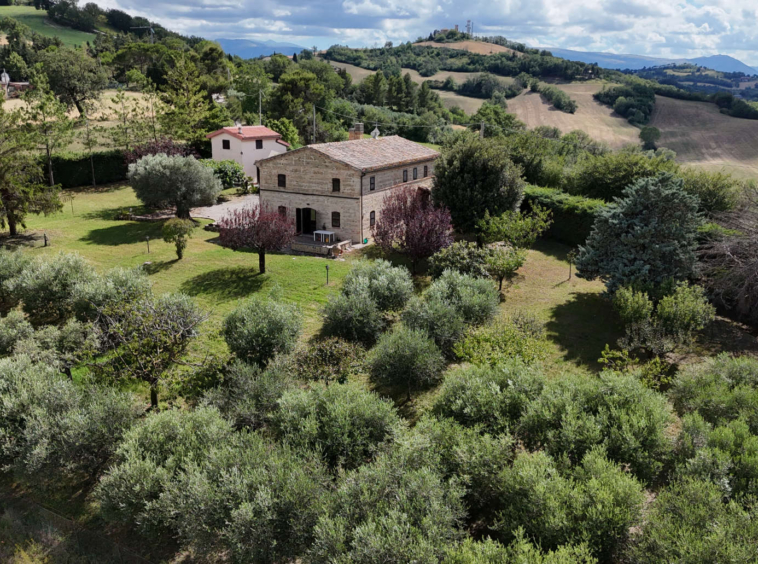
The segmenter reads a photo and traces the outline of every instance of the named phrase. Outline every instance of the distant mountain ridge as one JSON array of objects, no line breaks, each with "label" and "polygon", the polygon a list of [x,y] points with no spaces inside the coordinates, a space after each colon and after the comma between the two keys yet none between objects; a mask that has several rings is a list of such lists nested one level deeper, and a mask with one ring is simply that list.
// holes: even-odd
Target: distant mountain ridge
[{"label": "distant mountain ridge", "polygon": [[306,48],[295,44],[272,41],[257,41],[242,39],[229,39],[223,38],[213,40],[220,44],[224,52],[233,55],[237,55],[244,59],[255,58],[262,56],[268,56],[277,53],[287,55],[292,55],[300,52]]},{"label": "distant mountain ridge", "polygon": [[600,52],[587,52],[556,48],[549,48],[553,55],[563,58],[588,63],[595,63],[605,68],[621,70],[627,69],[636,70],[646,67],[659,66],[674,63],[690,63],[706,67],[721,72],[742,72],[748,75],[758,75],[758,70],[728,55],[717,55],[700,57],[689,59],[673,59],[627,54],[619,54]]}]

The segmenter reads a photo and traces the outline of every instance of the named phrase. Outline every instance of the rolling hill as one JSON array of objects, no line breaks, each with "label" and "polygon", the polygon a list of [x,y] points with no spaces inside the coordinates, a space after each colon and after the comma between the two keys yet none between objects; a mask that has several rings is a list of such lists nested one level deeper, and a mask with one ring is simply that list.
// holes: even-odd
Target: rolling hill
[{"label": "rolling hill", "polygon": [[758,74],[758,70],[728,55],[718,55],[699,57],[691,59],[673,59],[627,54],[618,54],[602,52],[588,52],[557,48],[548,48],[554,56],[587,63],[595,63],[604,68],[620,70],[628,69],[635,70],[674,63],[690,63],[706,67],[721,72],[742,72],[748,75]]},{"label": "rolling hill", "polygon": [[44,10],[37,10],[33,7],[29,6],[0,6],[0,17],[10,17],[15,19],[26,25],[34,31],[44,36],[60,38],[64,45],[71,46],[76,46],[85,44],[89,41],[94,41],[95,34],[80,31],[60,25],[48,19]]},{"label": "rolling hill", "polygon": [[273,41],[254,41],[243,39],[229,39],[221,38],[216,40],[221,46],[226,53],[239,56],[242,58],[256,58],[262,56],[268,56],[277,53],[287,55],[291,55],[299,53],[306,48],[295,44],[287,43],[281,43]]}]

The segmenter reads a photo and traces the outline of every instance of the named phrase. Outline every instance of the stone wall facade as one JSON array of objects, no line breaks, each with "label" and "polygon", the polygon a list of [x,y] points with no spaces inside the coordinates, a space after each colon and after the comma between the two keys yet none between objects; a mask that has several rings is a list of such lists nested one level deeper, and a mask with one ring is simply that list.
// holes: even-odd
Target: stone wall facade
[{"label": "stone wall facade", "polygon": [[[379,219],[384,199],[391,190],[403,186],[431,186],[434,164],[434,160],[395,167],[365,174],[356,169],[333,160],[316,151],[306,149],[288,153],[260,163],[260,203],[270,209],[282,211],[295,222],[297,208],[309,208],[316,211],[316,228],[335,232],[338,240],[349,240],[357,244],[371,239],[371,211],[375,212],[375,221]],[[339,213],[340,226],[334,228],[332,221],[334,212]],[[334,178],[340,179],[340,192],[333,191]],[[408,170],[408,182],[403,182],[403,170]],[[284,175],[284,186],[280,186],[279,175]],[[413,179],[413,168],[417,169],[417,179]],[[374,190],[371,190],[371,177],[374,177]],[[427,177],[423,176],[425,165],[427,169]]]}]

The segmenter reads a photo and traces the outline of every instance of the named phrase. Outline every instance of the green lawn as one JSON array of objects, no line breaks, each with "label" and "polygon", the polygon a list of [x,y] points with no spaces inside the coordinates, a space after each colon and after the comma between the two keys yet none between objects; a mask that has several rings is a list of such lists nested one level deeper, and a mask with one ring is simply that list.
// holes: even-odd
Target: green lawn
[{"label": "green lawn", "polygon": [[32,6],[0,6],[0,17],[11,17],[26,25],[41,35],[60,38],[64,45],[71,46],[77,45],[78,46],[84,45],[88,41],[94,41],[95,35],[91,33],[82,32],[68,27],[62,26],[48,19],[45,11],[36,9]]},{"label": "green lawn", "polygon": [[[224,346],[216,334],[223,317],[244,297],[269,291],[277,285],[281,287],[283,297],[296,303],[303,309],[306,320],[306,334],[312,335],[319,328],[319,308],[336,288],[349,267],[346,261],[287,255],[267,255],[267,274],[259,275],[257,253],[235,252],[217,245],[217,234],[198,229],[194,233],[183,260],[177,261],[173,245],[163,242],[161,238],[161,222],[118,221],[112,218],[120,211],[132,208],[136,213],[141,207],[130,186],[118,185],[102,190],[75,193],[72,216],[71,204],[67,202],[62,212],[48,217],[34,216],[28,218],[25,238],[31,253],[78,252],[101,271],[117,266],[133,267],[143,265],[153,281],[155,290],[159,292],[181,291],[193,297],[209,314],[204,341],[214,349]],[[47,248],[41,246],[43,231],[50,238],[51,246]],[[325,285],[327,263],[330,267],[330,286]],[[148,254],[146,237],[150,237],[150,254]]]}]

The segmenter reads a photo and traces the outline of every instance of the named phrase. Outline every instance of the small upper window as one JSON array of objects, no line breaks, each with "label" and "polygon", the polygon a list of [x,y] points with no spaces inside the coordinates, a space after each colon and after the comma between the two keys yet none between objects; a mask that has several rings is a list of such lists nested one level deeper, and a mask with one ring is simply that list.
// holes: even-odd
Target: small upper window
[{"label": "small upper window", "polygon": [[340,226],[340,213],[338,212],[332,212],[332,214],[331,223],[333,228],[339,228]]},{"label": "small upper window", "polygon": [[418,170],[415,166],[413,169],[413,178],[415,181],[418,177]]},{"label": "small upper window", "polygon": [[287,214],[287,210],[286,206],[280,206],[279,205],[278,210],[279,215],[286,218]]},{"label": "small upper window", "polygon": [[370,177],[370,190],[373,191],[375,190],[375,177],[371,176],[373,177]]},{"label": "small upper window", "polygon": [[332,192],[340,192],[340,179],[338,178],[333,178],[332,181]]},{"label": "small upper window", "polygon": [[225,150],[229,150],[230,148],[230,140],[225,140],[222,140],[222,148]]},{"label": "small upper window", "polygon": [[278,174],[278,187],[286,187],[286,175],[284,174]]},{"label": "small upper window", "polygon": [[263,140],[256,140],[256,149],[263,149]]},{"label": "small upper window", "polygon": [[376,217],[375,211],[371,211],[370,214],[370,227],[372,227],[375,225]]},{"label": "small upper window", "polygon": [[428,167],[429,166],[425,165],[423,171],[423,176],[426,177],[428,176]]},{"label": "small upper window", "polygon": [[406,169],[404,170],[403,171],[403,182],[407,182],[408,180],[408,170]]}]

